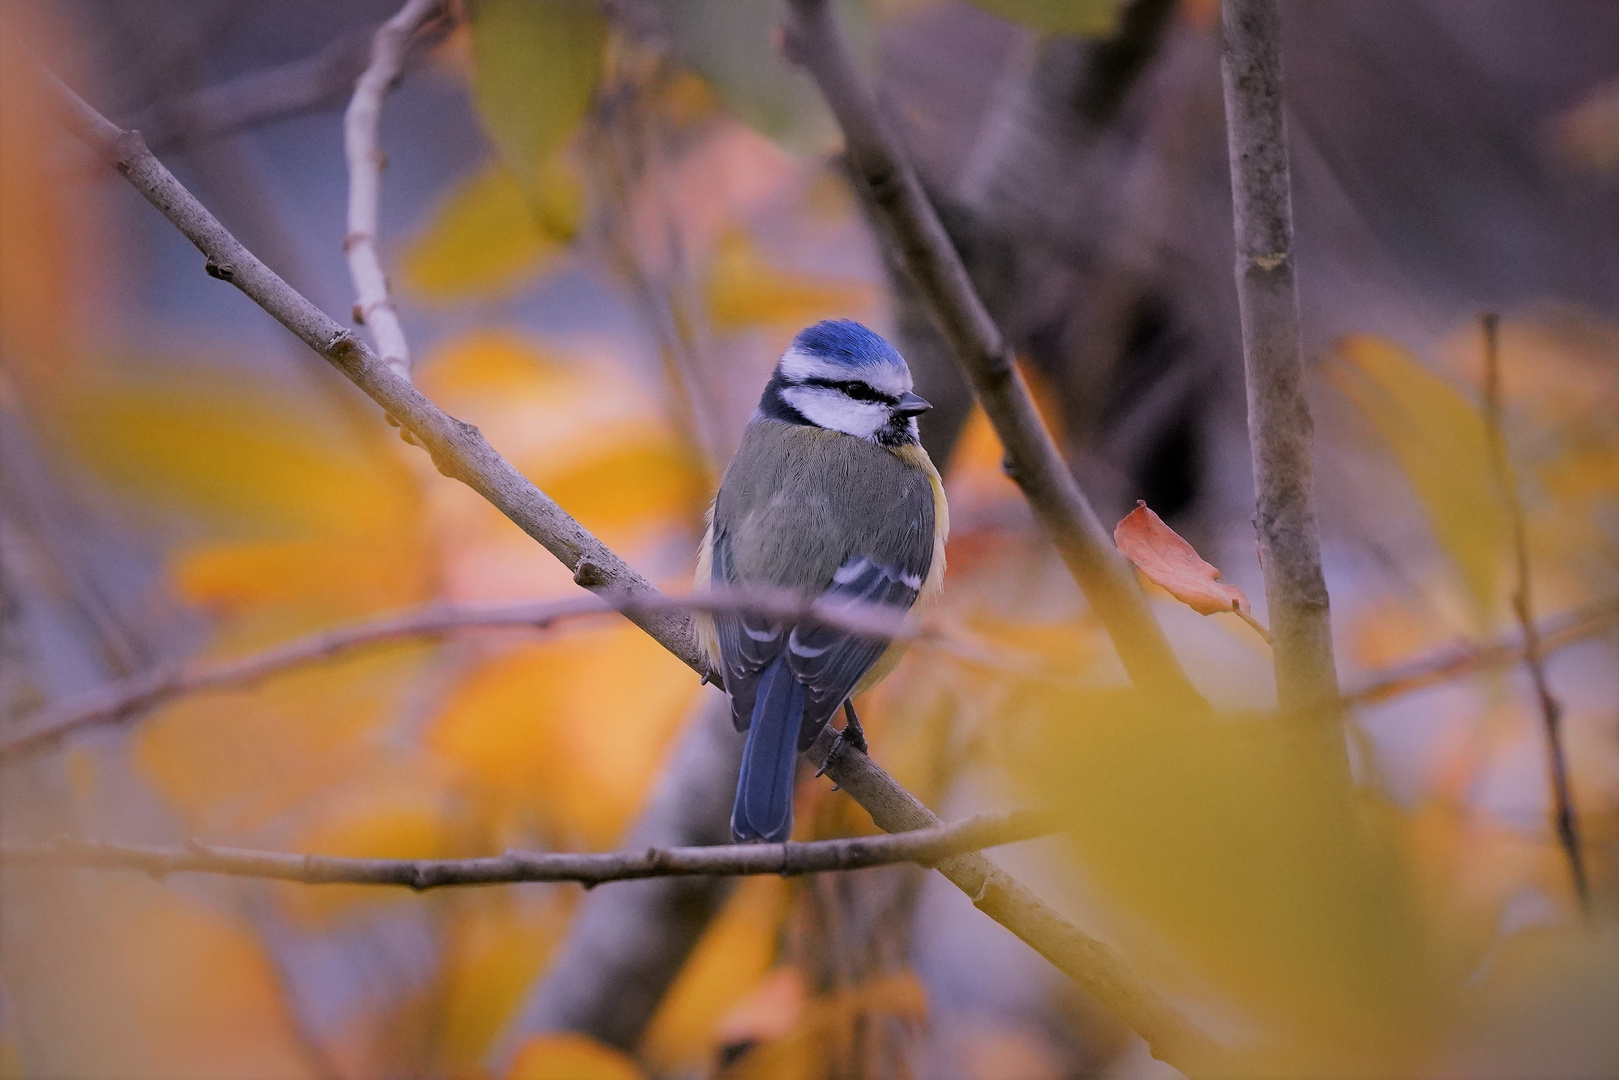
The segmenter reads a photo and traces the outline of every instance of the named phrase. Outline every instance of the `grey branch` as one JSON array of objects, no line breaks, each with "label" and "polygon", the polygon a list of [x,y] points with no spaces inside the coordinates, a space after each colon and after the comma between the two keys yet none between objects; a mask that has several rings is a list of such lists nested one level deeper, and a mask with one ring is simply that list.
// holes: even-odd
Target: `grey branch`
[{"label": "grey branch", "polygon": [[[158,152],[187,148],[265,124],[341,105],[370,61],[374,30],[365,30],[340,37],[315,53],[291,62],[255,71],[147,108],[125,120],[127,128],[141,131],[151,147]],[[418,60],[437,39],[444,24],[432,23],[413,38],[404,59],[407,68]]]},{"label": "grey branch", "polygon": [[127,845],[63,838],[39,844],[16,844],[0,847],[0,864],[9,869],[26,866],[62,866],[138,870],[156,876],[193,872],[314,884],[393,885],[420,891],[442,887],[544,882],[576,882],[588,888],[605,883],[658,877],[774,875],[788,876],[850,870],[902,862],[929,864],[976,849],[1049,835],[1054,830],[1046,816],[1029,810],[981,816],[951,825],[876,836],[821,841],[664,848],[605,853],[529,852],[510,851],[498,856],[457,859],[378,859],[287,853],[212,846],[195,841],[183,847]]},{"label": "grey branch", "polygon": [[103,685],[89,694],[49,705],[18,721],[0,744],[0,763],[46,750],[70,734],[90,726],[124,720],[180,695],[252,684],[283,671],[373,645],[406,639],[436,637],[465,630],[515,628],[546,629],[565,621],[621,614],[745,612],[788,621],[813,622],[873,637],[914,640],[927,636],[912,620],[888,610],[864,605],[833,605],[780,590],[729,589],[690,595],[582,596],[556,601],[470,607],[435,603],[417,609],[319,632],[233,661],[163,666]]},{"label": "grey branch", "polygon": [[[204,254],[210,274],[235,285],[374,399],[427,449],[440,472],[475,489],[574,572],[577,582],[598,591],[650,601],[662,595],[498,454],[475,427],[448,416],[380,360],[365,345],[285,283],[239,243],[151,154],[137,133],[119,130],[48,72],[39,69],[65,125],[125,177]],[[1105,945],[1091,939],[980,854],[951,856],[940,864],[941,871],[987,913],[1051,961],[1146,1039],[1155,1054],[1186,1072],[1216,1056],[1218,1045],[1166,1002]],[[827,768],[828,775],[861,803],[885,832],[937,826],[933,814],[866,756],[842,746]],[[695,671],[706,673],[708,665],[689,619],[681,612],[631,610],[626,615]],[[1172,667],[1154,673],[1187,686],[1131,579],[1125,575],[1118,583]],[[833,734],[827,730],[808,753],[828,756]],[[1016,376],[1003,352],[998,387]],[[1134,651],[1138,666],[1145,653]]]},{"label": "grey branch", "polygon": [[[1381,703],[1402,695],[1488,670],[1507,666],[1524,661],[1528,651],[1527,640],[1521,632],[1491,642],[1443,649],[1376,674],[1344,694],[1344,702],[1351,706],[1366,706]],[[1619,626],[1619,601],[1606,600],[1536,623],[1537,651],[1544,658],[1565,647],[1609,633]]]},{"label": "grey branch", "polygon": [[1311,451],[1313,426],[1306,397],[1294,266],[1289,167],[1283,116],[1277,0],[1224,0],[1222,66],[1236,246],[1236,275],[1246,376],[1249,434],[1256,488],[1256,518],[1274,651],[1278,700],[1283,713],[1302,715],[1308,707],[1335,700],[1338,694],[1329,619],[1329,600],[1320,560]]},{"label": "grey branch", "polygon": [[1509,456],[1502,420],[1502,400],[1499,355],[1499,319],[1493,312],[1482,317],[1484,353],[1484,417],[1489,443],[1491,463],[1508,511],[1516,577],[1511,604],[1522,635],[1522,658],[1530,676],[1541,713],[1548,754],[1548,777],[1551,790],[1553,827],[1567,860],[1578,902],[1588,911],[1590,898],[1562,732],[1562,706],[1550,689],[1539,628],[1534,623],[1526,516]]},{"label": "grey branch", "polygon": [[408,380],[411,366],[408,343],[390,295],[388,283],[377,248],[377,237],[382,175],[385,164],[378,133],[383,101],[402,74],[405,54],[416,31],[439,10],[442,0],[407,0],[403,7],[374,34],[369,64],[357,80],[344,119],[345,156],[349,177],[347,230],[342,243],[356,295],[353,320],[369,328],[383,361]]},{"label": "grey branch", "polygon": [[789,58],[802,65],[816,82],[841,127],[853,172],[866,186],[907,271],[973,387],[1006,451],[1006,470],[1023,491],[1081,589],[1108,630],[1125,667],[1138,687],[1192,704],[1202,704],[1151,613],[1126,561],[1119,555],[1037,411],[1027,385],[1015,365],[1010,348],[979,297],[903,149],[862,84],[827,0],[791,0],[784,42]]}]

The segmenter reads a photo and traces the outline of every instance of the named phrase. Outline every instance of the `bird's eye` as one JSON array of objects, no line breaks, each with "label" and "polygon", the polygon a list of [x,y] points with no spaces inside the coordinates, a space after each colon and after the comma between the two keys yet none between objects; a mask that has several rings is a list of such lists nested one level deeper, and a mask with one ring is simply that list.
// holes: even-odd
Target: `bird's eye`
[{"label": "bird's eye", "polygon": [[885,397],[863,382],[855,381],[847,381],[838,384],[838,389],[848,396],[856,400],[873,402],[886,401]]}]

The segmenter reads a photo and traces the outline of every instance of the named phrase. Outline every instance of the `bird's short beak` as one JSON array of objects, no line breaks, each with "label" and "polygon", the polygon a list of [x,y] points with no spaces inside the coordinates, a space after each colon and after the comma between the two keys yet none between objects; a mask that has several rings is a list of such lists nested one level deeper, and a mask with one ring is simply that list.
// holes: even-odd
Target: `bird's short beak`
[{"label": "bird's short beak", "polygon": [[898,401],[893,410],[896,414],[902,417],[912,417],[927,411],[932,408],[931,404],[920,396],[912,392],[907,392]]}]

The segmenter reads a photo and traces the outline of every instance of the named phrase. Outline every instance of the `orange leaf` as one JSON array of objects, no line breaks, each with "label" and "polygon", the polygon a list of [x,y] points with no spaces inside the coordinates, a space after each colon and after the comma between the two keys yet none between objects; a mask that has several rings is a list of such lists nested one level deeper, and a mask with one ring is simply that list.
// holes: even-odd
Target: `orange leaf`
[{"label": "orange leaf", "polygon": [[582,1035],[569,1033],[538,1036],[524,1044],[507,1076],[507,1080],[641,1080],[645,1075],[630,1057]]},{"label": "orange leaf", "polygon": [[1117,525],[1114,536],[1117,548],[1150,579],[1177,599],[1204,615],[1232,611],[1247,613],[1252,609],[1243,591],[1235,586],[1218,584],[1219,570],[1202,559],[1191,545],[1171,529],[1142,501]]}]

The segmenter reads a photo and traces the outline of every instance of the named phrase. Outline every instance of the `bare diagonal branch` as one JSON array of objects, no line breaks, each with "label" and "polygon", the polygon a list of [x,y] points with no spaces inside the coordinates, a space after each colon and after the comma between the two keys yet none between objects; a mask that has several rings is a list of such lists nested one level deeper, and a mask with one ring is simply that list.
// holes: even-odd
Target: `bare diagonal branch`
[{"label": "bare diagonal branch", "polygon": [[862,84],[827,0],[790,0],[785,49],[815,80],[842,130],[853,172],[866,186],[908,272],[973,387],[1006,452],[1006,470],[1021,489],[1073,575],[1110,634],[1124,666],[1139,687],[1190,704],[1202,704],[1154,618],[1128,565],[1116,550],[1040,416],[1006,342],[977,293],[903,149]]},{"label": "bare diagonal branch", "polygon": [[795,875],[850,870],[902,862],[929,864],[960,853],[1049,835],[1054,829],[1045,816],[1027,810],[1003,814],[981,815],[956,824],[885,835],[799,843],[749,844],[647,849],[641,852],[579,853],[534,853],[511,851],[499,856],[458,859],[377,859],[250,850],[193,843],[180,847],[127,845],[62,838],[47,843],[0,846],[0,865],[8,868],[48,865],[138,870],[154,875],[193,872],[318,884],[358,884],[403,886],[419,891],[442,887],[543,882],[575,882],[591,888],[602,883],[660,877],[698,876]]},{"label": "bare diagonal branch", "polygon": [[407,340],[390,295],[388,281],[376,246],[382,173],[386,161],[379,144],[378,131],[383,101],[402,73],[405,54],[416,31],[441,8],[443,0],[410,0],[374,33],[370,63],[358,79],[344,118],[345,154],[349,178],[347,230],[342,244],[357,296],[353,311],[355,321],[369,328],[383,361],[401,375],[409,379],[411,362]]},{"label": "bare diagonal branch", "polygon": [[[120,173],[204,254],[210,274],[235,285],[375,400],[427,450],[441,473],[470,485],[567,566],[580,584],[596,591],[647,599],[659,596],[656,589],[500,456],[474,426],[449,417],[341,326],[289,286],[235,239],[146,148],[138,133],[119,130],[43,68],[39,73],[65,125]],[[1219,1047],[1173,1008],[1106,946],[1092,939],[979,854],[946,858],[938,868],[982,909],[1046,957],[1146,1039],[1155,1054],[1186,1072],[1214,1058]],[[834,755],[830,729],[808,752],[830,758],[827,775],[855,797],[885,832],[938,825],[932,813],[868,757],[842,745]],[[681,612],[630,611],[627,616],[694,670],[706,673],[707,665],[689,619]],[[1125,577],[1130,602],[1162,646],[1162,639],[1132,581]],[[1156,672],[1159,679],[1177,679],[1190,689],[1178,667]],[[1016,375],[1008,362],[1003,373]]]}]

